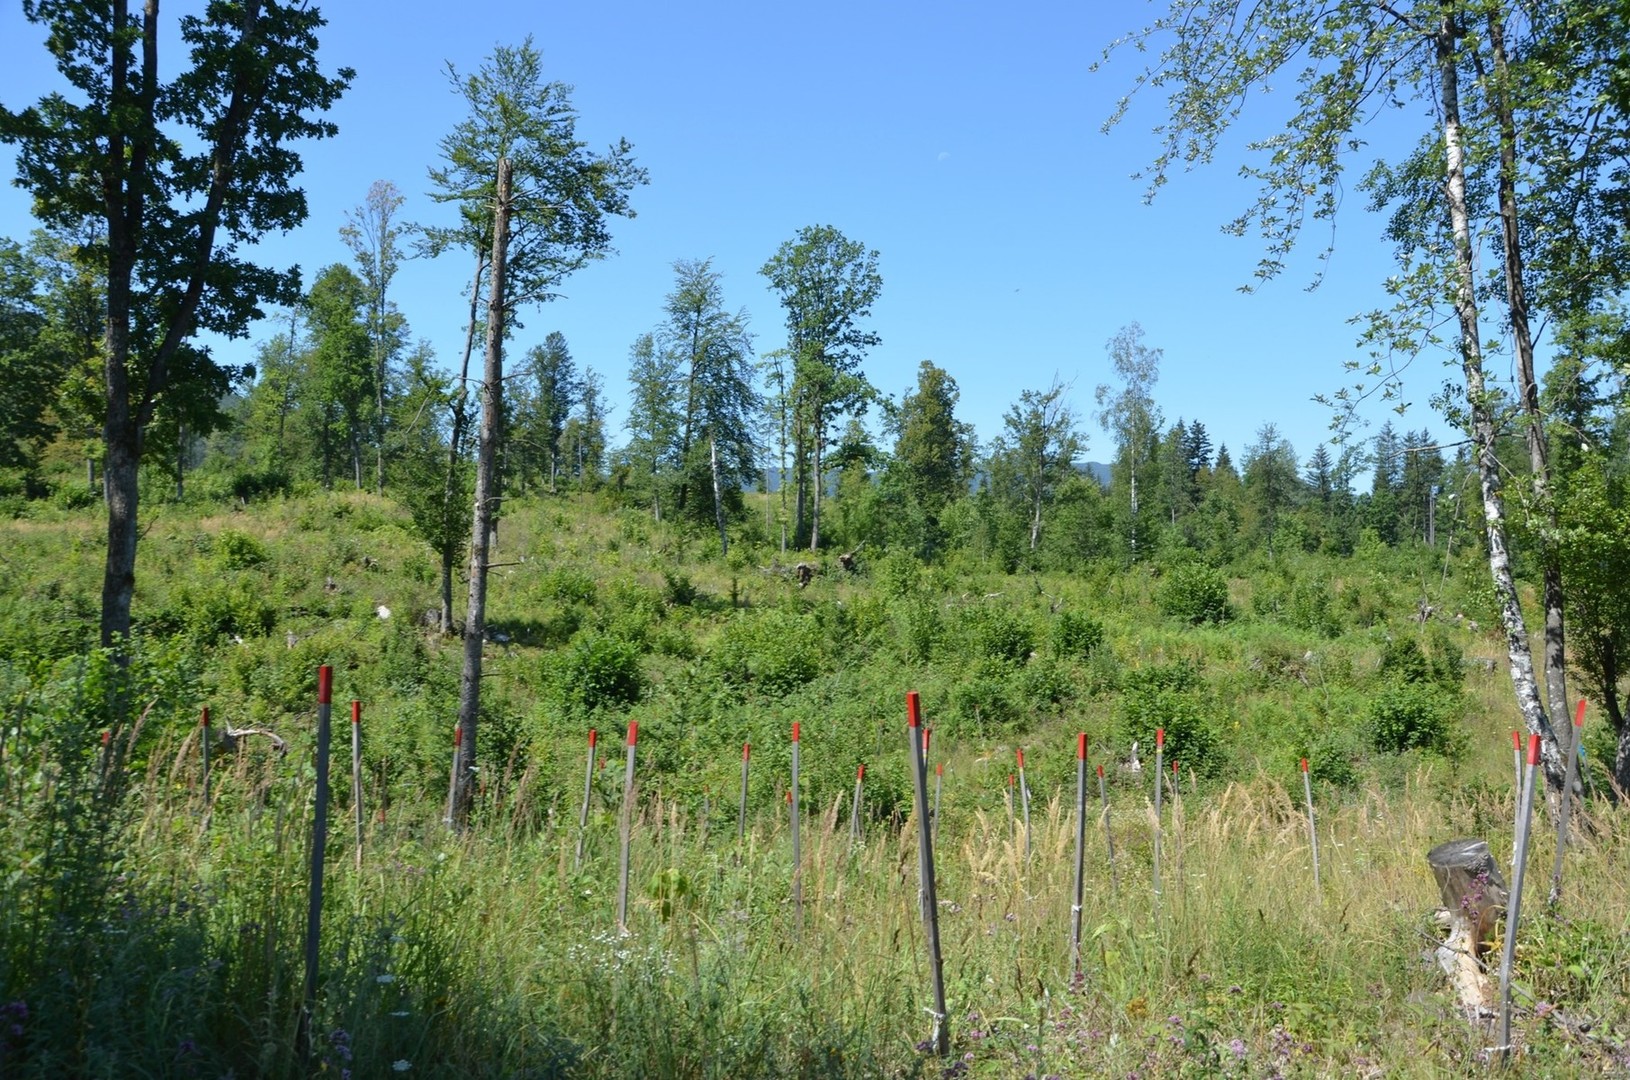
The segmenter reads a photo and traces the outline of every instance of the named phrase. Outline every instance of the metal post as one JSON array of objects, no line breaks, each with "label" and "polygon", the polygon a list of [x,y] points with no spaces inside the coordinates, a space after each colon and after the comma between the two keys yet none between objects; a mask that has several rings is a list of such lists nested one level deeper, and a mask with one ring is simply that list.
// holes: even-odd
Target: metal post
[{"label": "metal post", "polygon": [[588,734],[588,744],[584,794],[579,819],[579,829],[574,860],[574,871],[580,868],[584,851],[588,821],[591,803],[597,750],[597,730],[591,728]]},{"label": "metal post", "polygon": [[329,793],[328,774],[331,727],[332,667],[325,665],[319,668],[316,750],[316,777],[312,841],[310,859],[308,912],[305,945],[305,969],[303,1002],[297,1042],[302,1056],[309,1058],[311,1050],[311,1028],[317,996],[321,918]]},{"label": "metal post", "polygon": [[1156,737],[1156,756],[1154,777],[1153,883],[1154,893],[1157,898],[1161,895],[1161,875],[1160,871],[1162,836],[1162,804],[1163,764],[1164,728],[1157,728]]},{"label": "metal post", "polygon": [[1077,775],[1075,872],[1073,902],[1071,912],[1071,957],[1073,975],[1079,977],[1081,973],[1081,958],[1080,947],[1083,910],[1086,779],[1086,760],[1087,738],[1085,732],[1078,732],[1078,760]]},{"label": "metal post", "polygon": [[1503,1062],[1509,1059],[1511,1044],[1511,980],[1517,932],[1519,924],[1526,858],[1530,834],[1530,823],[1538,773],[1540,736],[1536,734],[1530,734],[1527,755],[1528,768],[1517,821],[1518,832],[1512,884],[1509,894],[1505,936],[1500,973],[1500,1037],[1497,1049]]},{"label": "metal post", "polygon": [[1022,806],[1025,836],[1025,855],[1028,862],[1032,849],[1032,840],[1030,816],[1030,798],[1025,774],[1024,753],[1023,748],[1017,748],[1016,753],[1018,776],[1018,793]]},{"label": "metal post", "polygon": [[1554,865],[1548,902],[1555,905],[1560,899],[1564,855],[1568,840],[1572,799],[1577,776],[1578,752],[1581,742],[1586,703],[1585,699],[1580,699],[1576,708],[1573,737],[1568,747],[1568,759],[1560,808]]},{"label": "metal post", "polygon": [[621,847],[620,851],[617,914],[617,925],[620,933],[627,934],[627,911],[631,837],[634,800],[634,778],[637,732],[637,721],[630,720],[627,733],[625,774],[620,827]]},{"label": "metal post", "polygon": [[454,815],[458,786],[458,774],[460,762],[462,735],[462,727],[455,724],[453,743],[452,765],[448,800],[443,823],[451,829],[454,822]]},{"label": "metal post", "polygon": [[744,742],[742,750],[741,781],[738,814],[738,844],[744,839],[749,776],[750,742]]},{"label": "metal post", "polygon": [[860,809],[862,797],[865,766],[863,762],[858,767],[851,813],[851,840],[857,842],[860,838]]},{"label": "metal post", "polygon": [[206,829],[209,825],[211,813],[210,780],[210,751],[211,733],[209,708],[207,706],[202,709],[200,724],[202,775],[202,790],[204,809],[203,823]]},{"label": "metal post", "polygon": [[936,763],[936,772],[932,816],[932,831],[936,841],[940,820],[941,795],[943,780],[943,762]]},{"label": "metal post", "polygon": [[1112,894],[1118,896],[1118,874],[1115,864],[1115,857],[1112,831],[1110,821],[1110,811],[1103,767],[1100,763],[1097,769],[1108,860],[1111,876]]},{"label": "metal post", "polygon": [[801,932],[802,912],[799,775],[800,767],[800,723],[794,720],[791,732],[791,784],[789,794],[789,805],[793,868],[792,879],[795,932]]},{"label": "metal post", "polygon": [[365,821],[363,799],[362,764],[360,726],[361,708],[360,701],[352,700],[351,705],[352,794],[356,832],[355,866],[358,871],[362,870],[365,835]]},{"label": "metal post", "polygon": [[1301,770],[1307,809],[1313,870],[1316,891],[1321,889],[1320,871],[1314,806],[1311,791],[1311,785],[1307,758],[1303,757],[1301,761]]},{"label": "metal post", "polygon": [[1521,732],[1513,730],[1512,737],[1514,754],[1515,782],[1513,853],[1512,858],[1514,867],[1517,856],[1516,846],[1522,811],[1521,804],[1524,791],[1524,780],[1522,762],[1522,749]]},{"label": "metal post", "polygon": [[915,806],[919,827],[919,863],[924,915],[934,1002],[934,1026],[931,1041],[935,1053],[943,1057],[950,1052],[949,1027],[945,996],[935,884],[932,831],[928,815],[928,804],[924,758],[924,742],[917,737],[920,724],[920,699],[916,690],[907,693],[908,725],[908,738],[913,758]]}]

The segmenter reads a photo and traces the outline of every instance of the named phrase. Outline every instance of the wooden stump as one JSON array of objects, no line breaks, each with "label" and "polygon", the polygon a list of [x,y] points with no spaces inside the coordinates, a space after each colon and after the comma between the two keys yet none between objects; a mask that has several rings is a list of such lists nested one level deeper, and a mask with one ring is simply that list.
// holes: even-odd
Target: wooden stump
[{"label": "wooden stump", "polygon": [[1469,838],[1449,841],[1430,849],[1427,858],[1439,887],[1450,934],[1434,953],[1452,984],[1463,1007],[1474,1018],[1491,1014],[1496,1001],[1496,989],[1480,959],[1495,922],[1504,912],[1508,896],[1506,884],[1485,840]]}]

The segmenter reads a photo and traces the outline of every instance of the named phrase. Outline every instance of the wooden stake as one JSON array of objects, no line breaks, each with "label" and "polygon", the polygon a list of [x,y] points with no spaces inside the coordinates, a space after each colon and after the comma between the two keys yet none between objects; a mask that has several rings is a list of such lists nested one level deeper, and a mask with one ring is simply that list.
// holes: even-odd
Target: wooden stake
[{"label": "wooden stake", "polygon": [[1078,758],[1077,775],[1075,872],[1073,902],[1071,912],[1071,962],[1073,975],[1078,978],[1081,973],[1081,957],[1080,946],[1083,909],[1086,779],[1086,761],[1087,735],[1081,731],[1078,735]]},{"label": "wooden stake", "polygon": [[1538,734],[1530,734],[1527,757],[1528,767],[1517,822],[1518,830],[1512,883],[1508,900],[1506,927],[1500,974],[1500,1036],[1497,1048],[1502,1063],[1508,1061],[1511,1048],[1511,980],[1517,934],[1519,925],[1526,859],[1530,835],[1530,823],[1538,773],[1540,738]]},{"label": "wooden stake", "polygon": [[329,793],[328,773],[331,730],[332,667],[325,665],[319,668],[316,750],[316,777],[312,840],[309,874],[309,896],[305,945],[304,993],[297,1042],[301,1056],[309,1059],[311,1052],[311,1031],[317,995],[320,946],[320,934]]},{"label": "wooden stake", "polygon": [[634,804],[634,779],[637,733],[637,721],[630,720],[627,735],[623,803],[620,822],[620,847],[617,916],[617,925],[620,933],[628,934],[627,918],[631,839]]},{"label": "wooden stake", "polygon": [[1577,781],[1578,756],[1587,701],[1580,699],[1576,709],[1573,738],[1570,744],[1565,781],[1561,800],[1555,856],[1548,902],[1554,906],[1560,899],[1564,854],[1568,843],[1570,816],[1574,787]]},{"label": "wooden stake", "polygon": [[597,729],[590,728],[588,736],[587,762],[585,780],[585,787],[579,820],[579,829],[574,860],[574,872],[580,868],[584,851],[588,821],[591,803],[597,751]]},{"label": "wooden stake", "polygon": [[934,1052],[942,1058],[950,1051],[950,1036],[945,996],[935,881],[932,830],[928,815],[928,802],[924,761],[924,741],[917,738],[920,721],[920,699],[916,690],[907,693],[908,727],[908,742],[912,751],[916,814],[919,825],[919,867],[929,962],[934,1002],[934,1025],[931,1042]]},{"label": "wooden stake", "polygon": [[365,821],[363,799],[362,764],[360,726],[361,708],[359,700],[352,700],[351,705],[352,794],[356,834],[355,839],[355,869],[362,870],[365,835]]},{"label": "wooden stake", "polygon": [[1319,859],[1315,817],[1308,764],[1308,760],[1304,756],[1301,760],[1301,770],[1304,787],[1308,819],[1313,870],[1316,891],[1321,890]]}]

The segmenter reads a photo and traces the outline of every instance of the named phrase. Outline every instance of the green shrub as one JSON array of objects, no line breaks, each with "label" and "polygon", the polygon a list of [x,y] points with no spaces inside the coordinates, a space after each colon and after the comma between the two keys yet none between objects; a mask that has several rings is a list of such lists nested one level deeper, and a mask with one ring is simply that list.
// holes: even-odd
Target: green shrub
[{"label": "green shrub", "polygon": [[1385,686],[1372,700],[1370,706],[1370,728],[1372,745],[1377,751],[1397,753],[1415,749],[1452,757],[1458,749],[1454,733],[1455,699],[1429,682],[1401,682]]},{"label": "green shrub", "polygon": [[975,660],[994,660],[1016,665],[1024,665],[1034,648],[1034,633],[1029,623],[1018,614],[1007,608],[985,604],[964,608],[960,619],[968,655]]},{"label": "green shrub", "polygon": [[640,662],[641,650],[633,642],[603,634],[591,632],[578,638],[570,648],[547,659],[547,677],[561,698],[576,714],[585,715],[601,709],[628,706],[639,700],[645,691],[646,681]]},{"label": "green shrub", "polygon": [[221,532],[214,542],[214,555],[218,564],[223,570],[238,571],[261,565],[268,561],[269,555],[263,543],[251,536],[235,530],[227,529]]},{"label": "green shrub", "polygon": [[1141,688],[1128,691],[1122,698],[1120,709],[1120,734],[1123,742],[1138,741],[1147,753],[1152,751],[1156,743],[1157,729],[1165,729],[1165,760],[1181,762],[1182,768],[1204,777],[1220,775],[1226,768],[1227,756],[1206,702],[1197,692],[1162,689]]},{"label": "green shrub", "polygon": [[1063,611],[1056,617],[1051,629],[1051,642],[1054,654],[1062,658],[1075,659],[1089,657],[1104,641],[1104,629],[1102,623],[1085,612]]},{"label": "green shrub", "polygon": [[1228,583],[1219,571],[1199,563],[1191,563],[1178,566],[1168,571],[1156,593],[1156,605],[1162,613],[1195,625],[1211,622],[1224,622],[1228,617]]},{"label": "green shrub", "polygon": [[773,610],[754,615],[740,614],[729,623],[709,654],[709,665],[724,683],[740,688],[753,687],[766,694],[780,697],[814,679],[823,670],[824,658],[821,648],[821,630],[812,617]]}]

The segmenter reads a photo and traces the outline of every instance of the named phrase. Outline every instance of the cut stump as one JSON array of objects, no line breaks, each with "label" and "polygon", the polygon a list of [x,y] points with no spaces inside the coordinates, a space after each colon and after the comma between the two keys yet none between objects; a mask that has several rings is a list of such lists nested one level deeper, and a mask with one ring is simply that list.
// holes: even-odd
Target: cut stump
[{"label": "cut stump", "polygon": [[1506,884],[1485,840],[1470,838],[1449,841],[1432,848],[1426,857],[1438,884],[1450,935],[1435,951],[1435,956],[1448,977],[1463,1007],[1474,1018],[1491,1015],[1496,1003],[1497,991],[1481,960],[1485,941],[1491,937],[1493,926],[1505,910],[1508,895]]}]

